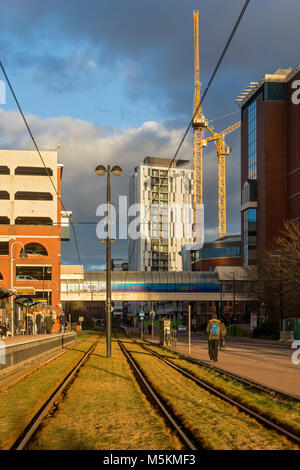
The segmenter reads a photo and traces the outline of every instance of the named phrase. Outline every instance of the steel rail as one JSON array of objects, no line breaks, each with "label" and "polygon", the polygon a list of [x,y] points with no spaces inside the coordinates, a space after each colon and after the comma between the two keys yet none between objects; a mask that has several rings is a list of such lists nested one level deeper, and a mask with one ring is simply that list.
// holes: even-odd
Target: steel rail
[{"label": "steel rail", "polygon": [[[214,370],[219,373],[223,375],[231,378],[259,391],[263,391],[268,393],[271,395],[276,395],[281,397],[286,400],[293,401],[299,403],[300,399],[299,397],[285,392],[281,390],[274,388],[268,386],[260,383],[254,380],[226,370],[218,367],[203,360],[197,359],[192,357],[175,351],[171,349],[169,350],[178,354],[180,358],[183,358],[188,361],[204,367],[210,370]],[[156,345],[153,343],[145,339],[144,341],[151,345]]]},{"label": "steel rail", "polygon": [[294,395],[292,395],[278,389],[270,387],[266,385],[260,383],[254,380],[226,370],[220,368],[210,364],[204,361],[179,353],[180,357],[188,361],[204,367],[208,369],[213,370],[227,377],[231,378],[259,391],[263,391],[271,395],[276,395],[283,398],[283,399],[291,401],[300,402],[300,398]]},{"label": "steel rail", "polygon": [[57,388],[45,402],[38,411],[24,430],[19,437],[12,446],[9,450],[23,450],[30,440],[40,425],[44,418],[45,418],[57,399],[63,392],[73,379],[75,375],[83,364],[87,361],[88,358],[94,350],[98,340],[91,345],[91,347],[84,354],[80,360],[65,377]]},{"label": "steel rail", "polygon": [[[197,359],[179,352],[173,350],[165,347],[162,348],[169,350],[174,353],[178,354],[179,358],[183,358],[189,362],[197,364],[206,368],[210,370],[214,370],[219,373],[223,375],[239,381],[252,388],[269,393],[270,395],[274,395],[281,396],[284,400],[294,401],[298,403],[300,402],[300,398],[295,395],[289,394],[280,389],[273,388],[249,378],[220,368],[203,360]],[[158,345],[146,339],[143,340],[150,345]]]},{"label": "steel rail", "polygon": [[258,421],[258,422],[266,427],[276,431],[280,434],[286,437],[296,444],[300,445],[300,437],[299,437],[288,430],[259,414],[246,406],[231,398],[201,380],[190,373],[169,361],[147,347],[143,345],[131,338],[132,341],[143,349],[149,352],[184,376],[188,378],[194,382],[200,387],[211,393],[224,401],[225,401]]},{"label": "steel rail", "polygon": [[196,450],[198,449],[183,429],[183,425],[178,423],[171,413],[167,408],[162,399],[159,395],[153,388],[149,380],[145,376],[140,368],[137,363],[121,341],[118,338],[117,341],[121,350],[127,359],[130,365],[138,377],[137,383],[141,384],[144,386],[151,397],[155,402],[166,419],[179,436],[182,441],[187,447],[190,450]]}]

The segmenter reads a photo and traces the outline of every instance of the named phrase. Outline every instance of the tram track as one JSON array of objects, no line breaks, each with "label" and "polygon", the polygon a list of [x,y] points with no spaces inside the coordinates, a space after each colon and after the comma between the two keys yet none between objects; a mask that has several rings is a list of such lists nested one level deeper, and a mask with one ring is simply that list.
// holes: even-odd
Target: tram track
[{"label": "tram track", "polygon": [[50,397],[46,400],[33,417],[28,424],[23,430],[19,436],[9,450],[24,450],[31,439],[38,429],[42,422],[47,416],[50,411],[55,405],[55,404],[66,390],[71,385],[80,369],[86,362],[90,356],[93,352],[99,340],[98,338],[88,349],[77,363],[65,376],[57,387],[52,393]]},{"label": "tram track", "polygon": [[[300,403],[300,399],[298,396],[290,394],[278,389],[270,387],[264,384],[262,384],[254,380],[226,370],[218,367],[206,361],[194,358],[181,353],[178,353],[172,349],[168,349],[164,347],[161,347],[167,351],[175,352],[179,358],[184,359],[188,362],[192,363],[213,371],[217,372],[225,377],[230,378],[239,382],[245,385],[250,388],[270,394],[271,397],[276,397],[281,398],[284,400],[292,401],[296,403]],[[151,345],[155,346],[155,344],[149,341],[144,339],[144,341]],[[153,351],[145,346],[142,347],[149,349],[149,351]]]},{"label": "tram track", "polygon": [[196,385],[222,400],[223,401],[235,407],[240,411],[253,418],[267,429],[275,431],[280,435],[285,437],[295,444],[300,445],[300,437],[284,426],[278,424],[254,410],[229,396],[205,382],[186,370],[173,363],[156,352],[130,337],[131,341],[145,351],[146,351],[176,371],[183,376],[193,381]]},{"label": "tram track", "polygon": [[134,375],[140,387],[146,394],[159,410],[160,413],[168,424],[175,432],[181,441],[187,449],[195,451],[199,449],[201,445],[197,444],[197,439],[191,433],[186,430],[184,426],[172,412],[168,407],[162,397],[155,391],[150,382],[143,373],[141,369],[130,353],[121,341],[117,337],[117,341],[121,350],[128,361],[130,366],[134,373]]}]

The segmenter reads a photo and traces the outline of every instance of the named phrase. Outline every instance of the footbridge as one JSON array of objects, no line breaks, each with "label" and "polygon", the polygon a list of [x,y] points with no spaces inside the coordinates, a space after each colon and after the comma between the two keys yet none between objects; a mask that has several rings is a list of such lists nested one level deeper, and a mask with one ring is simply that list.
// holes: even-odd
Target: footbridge
[{"label": "footbridge", "polygon": [[[233,293],[229,283],[225,284],[222,274],[217,270],[213,272],[157,272],[113,271],[111,278],[112,300],[115,301],[215,301],[220,300],[221,294],[224,301],[232,299]],[[62,266],[61,283],[61,301],[106,301],[106,271],[84,271],[81,266]],[[235,293],[236,300],[250,300],[247,293]]]}]

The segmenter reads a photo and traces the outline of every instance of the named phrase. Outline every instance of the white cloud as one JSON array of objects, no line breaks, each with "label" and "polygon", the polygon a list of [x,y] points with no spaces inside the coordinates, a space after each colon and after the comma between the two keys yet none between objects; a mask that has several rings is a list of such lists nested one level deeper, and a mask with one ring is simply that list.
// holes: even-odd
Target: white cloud
[{"label": "white cloud", "polygon": [[[117,200],[118,195],[128,195],[128,176],[136,165],[142,162],[145,156],[173,157],[183,135],[185,129],[168,129],[162,124],[152,121],[144,122],[139,128],[131,128],[120,131],[116,129],[108,129],[89,122],[68,117],[56,117],[45,119],[30,115],[28,121],[40,149],[47,148],[56,148],[60,143],[59,161],[64,164],[63,183],[63,199],[65,207],[73,211],[73,218],[88,221],[96,220],[96,209],[98,205],[106,201],[105,178],[97,176],[94,170],[98,164],[119,164],[123,170],[123,175],[119,177],[112,177],[112,191],[113,199]],[[204,172],[205,206],[206,238],[211,238],[216,233],[217,217],[217,167],[214,146],[205,151],[204,162]],[[19,114],[15,112],[0,110],[0,134],[1,148],[32,149],[33,145],[30,139]],[[238,219],[239,179],[239,165],[231,161],[229,165],[228,179],[230,183],[228,191],[228,200],[236,212],[235,223]],[[99,249],[94,226],[80,227],[80,247],[83,259],[85,255],[90,259],[95,251],[95,247]],[[191,133],[185,141],[178,157],[192,159],[192,141]],[[104,259],[95,260],[89,264],[99,265],[103,264]],[[82,236],[85,230],[89,231],[88,244]],[[70,257],[69,262],[77,262]],[[66,251],[72,249],[66,246]]]}]

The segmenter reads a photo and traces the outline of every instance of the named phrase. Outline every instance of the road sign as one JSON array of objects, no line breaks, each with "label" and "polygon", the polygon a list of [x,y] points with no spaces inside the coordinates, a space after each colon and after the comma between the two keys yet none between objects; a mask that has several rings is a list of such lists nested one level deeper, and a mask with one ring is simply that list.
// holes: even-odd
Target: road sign
[{"label": "road sign", "polygon": [[142,320],[145,316],[145,313],[141,311],[139,314],[139,316]]},{"label": "road sign", "polygon": [[83,322],[84,321],[84,317],[79,317],[79,322]]},{"label": "road sign", "polygon": [[155,312],[156,311],[152,310],[149,312],[149,314],[152,318],[152,315],[154,319],[155,315]]}]

